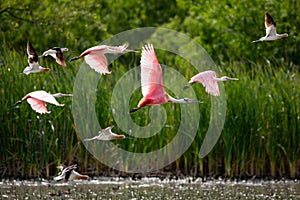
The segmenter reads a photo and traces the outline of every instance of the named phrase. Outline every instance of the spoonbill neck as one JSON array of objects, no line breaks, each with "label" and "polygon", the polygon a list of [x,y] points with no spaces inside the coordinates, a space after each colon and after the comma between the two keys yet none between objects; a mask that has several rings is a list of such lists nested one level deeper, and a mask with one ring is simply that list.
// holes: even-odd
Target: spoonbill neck
[{"label": "spoonbill neck", "polygon": [[201,102],[197,100],[187,99],[189,98],[178,99],[174,98],[171,96],[167,94],[166,96],[167,100],[167,102],[178,103],[186,103]]},{"label": "spoonbill neck", "polygon": [[185,99],[177,99],[170,96],[168,98],[168,102],[177,103],[188,103],[183,100]]},{"label": "spoonbill neck", "polygon": [[232,78],[225,76],[218,78],[217,77],[213,77],[214,80],[217,81],[221,81],[234,80],[238,80],[238,78]]},{"label": "spoonbill neck", "polygon": [[60,93],[56,93],[51,95],[54,97],[57,98],[63,97],[70,96],[72,97],[74,95],[70,94],[64,94]]}]

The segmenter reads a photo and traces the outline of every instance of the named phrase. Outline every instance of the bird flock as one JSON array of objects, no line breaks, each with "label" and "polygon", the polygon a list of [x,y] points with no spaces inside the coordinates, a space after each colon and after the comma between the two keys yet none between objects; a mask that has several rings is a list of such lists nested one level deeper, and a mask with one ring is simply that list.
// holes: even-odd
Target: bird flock
[{"label": "bird flock", "polygon": [[[168,103],[202,103],[198,100],[190,99],[187,98],[177,99],[171,96],[165,91],[162,76],[162,70],[155,52],[153,44],[145,44],[142,49],[140,64],[141,68],[141,88],[143,97],[135,108],[130,109],[130,113],[135,112],[146,106],[151,106]],[[97,73],[105,75],[106,74],[111,74],[108,68],[107,60],[104,54],[122,54],[130,52],[139,52],[137,51],[128,49],[128,43],[121,46],[116,46],[100,45],[89,48],[82,52],[79,56],[71,58],[70,62],[74,61],[81,58],[84,58],[86,63]],[[27,42],[28,65],[23,71],[24,74],[28,75],[32,73],[49,72],[51,69],[42,67],[38,62],[38,59],[49,55],[55,59],[57,63],[63,67],[67,66],[66,62],[64,58],[63,52],[68,51],[68,48],[55,47],[43,52],[41,56],[38,56],[35,50],[30,42]],[[16,106],[26,100],[34,111],[40,114],[50,113],[46,106],[46,102],[57,106],[65,106],[61,104],[55,99],[68,96],[72,98],[73,94],[61,94],[63,93],[50,94],[43,90],[37,90],[27,94],[20,100],[15,103]],[[184,90],[196,83],[202,84],[208,94],[215,96],[219,96],[220,94],[218,84],[219,81],[238,80],[238,78],[232,78],[225,76],[218,78],[215,71],[209,70],[197,74],[190,78],[189,84],[183,87]],[[282,38],[288,37],[288,33],[280,34],[276,33],[276,23],[267,11],[265,14],[265,21],[266,35],[257,40],[251,42],[256,43],[266,41],[273,41]],[[58,175],[53,179],[57,181],[64,180],[89,179],[88,175],[82,175],[75,171],[77,165],[66,166],[61,165],[57,168],[61,170]],[[125,135],[119,135],[112,132],[113,125],[99,131],[98,135],[91,138],[84,139],[85,143],[96,140],[109,140],[124,139]]]}]

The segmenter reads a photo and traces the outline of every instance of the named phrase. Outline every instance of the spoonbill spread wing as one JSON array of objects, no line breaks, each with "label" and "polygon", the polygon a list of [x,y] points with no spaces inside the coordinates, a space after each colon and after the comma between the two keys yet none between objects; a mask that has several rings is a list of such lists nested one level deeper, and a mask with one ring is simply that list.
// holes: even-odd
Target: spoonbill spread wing
[{"label": "spoonbill spread wing", "polygon": [[205,71],[198,74],[192,77],[190,81],[191,84],[197,82],[201,83],[205,88],[206,92],[212,95],[217,96],[219,95],[219,89],[218,84],[216,80],[213,79],[216,78],[216,73],[213,71],[208,70],[210,71]]},{"label": "spoonbill spread wing", "polygon": [[27,101],[30,105],[33,110],[41,114],[50,113],[47,109],[46,104],[45,102],[35,98],[27,98]]},{"label": "spoonbill spread wing", "polygon": [[102,50],[97,50],[99,51],[92,51],[88,54],[85,56],[85,60],[88,65],[97,72],[101,74],[108,74],[112,73],[108,70],[107,61],[107,60]]},{"label": "spoonbill spread wing", "polygon": [[165,93],[162,77],[162,70],[157,58],[152,44],[149,44],[144,46],[142,50],[141,65],[141,81],[142,93],[144,97],[152,98],[155,99],[164,97]]}]

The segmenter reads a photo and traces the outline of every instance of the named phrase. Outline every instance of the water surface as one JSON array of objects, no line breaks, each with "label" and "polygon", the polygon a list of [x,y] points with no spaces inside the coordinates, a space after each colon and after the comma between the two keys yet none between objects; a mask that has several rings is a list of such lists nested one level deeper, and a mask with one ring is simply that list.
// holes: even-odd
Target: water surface
[{"label": "water surface", "polygon": [[189,178],[177,180],[169,179],[162,180],[158,178],[144,178],[137,180],[118,178],[112,178],[102,177],[85,181],[75,181],[64,183],[58,183],[46,180],[38,181],[14,181],[2,180],[0,183],[0,199],[130,199],[134,200],[145,199],[300,199],[300,181],[263,181],[259,180],[243,181],[209,180],[196,179]]}]

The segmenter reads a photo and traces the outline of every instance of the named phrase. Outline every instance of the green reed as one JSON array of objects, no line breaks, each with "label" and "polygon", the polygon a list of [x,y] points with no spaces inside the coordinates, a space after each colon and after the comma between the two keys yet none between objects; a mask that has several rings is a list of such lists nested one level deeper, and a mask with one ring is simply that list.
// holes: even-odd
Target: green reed
[{"label": "green reed", "polygon": [[[188,150],[174,163],[161,171],[171,171],[175,176],[179,172],[186,175],[199,176],[249,177],[256,176],[260,177],[267,176],[273,177],[284,176],[292,178],[299,177],[299,161],[300,149],[299,145],[300,87],[299,68],[281,65],[275,66],[266,66],[262,64],[248,65],[237,63],[233,63],[223,68],[223,75],[238,77],[239,81],[224,82],[227,104],[226,120],[221,136],[213,150],[206,157],[199,159],[198,154],[209,125],[211,105],[210,98],[219,98],[208,96],[200,84],[193,85],[196,95],[205,103],[199,104],[200,118],[198,132]],[[32,74],[28,76],[20,74],[27,64],[26,55],[12,50],[3,49],[1,57],[0,81],[1,107],[1,150],[0,155],[1,161],[0,170],[6,177],[52,177],[55,173],[55,165],[62,163],[67,164],[78,163],[80,171],[96,175],[121,173],[113,170],[97,161],[85,148],[76,129],[73,119],[72,110],[72,99],[67,97],[58,99],[59,103],[64,103],[65,107],[58,107],[47,105],[52,114],[40,115],[35,113],[25,101],[16,108],[13,104],[30,91],[43,89],[52,93],[60,92],[65,93],[71,93],[80,63],[68,63],[67,68],[62,68],[49,58],[44,58],[40,60],[41,65],[53,69],[48,73]],[[114,62],[110,67],[112,74],[101,77],[96,93],[96,114],[101,127],[115,125],[114,132],[130,136],[127,132],[123,131],[114,120],[114,116],[110,107],[112,92],[118,80],[131,68],[139,64],[139,55],[127,55]],[[158,134],[145,139],[133,138],[113,142],[122,148],[132,152],[149,152],[162,148],[174,139],[180,123],[180,105],[167,104],[162,106],[167,114],[165,125]],[[130,115],[132,120],[138,125],[145,126],[153,120],[149,114],[150,108],[144,108]],[[130,107],[135,107],[142,96],[139,88],[132,96],[130,100]],[[195,72],[182,65],[178,69],[188,80]],[[128,100],[119,98],[118,102],[128,104]],[[85,133],[90,136],[98,133]],[[168,152],[170,158],[173,152]]]}]

